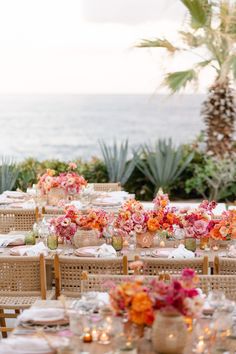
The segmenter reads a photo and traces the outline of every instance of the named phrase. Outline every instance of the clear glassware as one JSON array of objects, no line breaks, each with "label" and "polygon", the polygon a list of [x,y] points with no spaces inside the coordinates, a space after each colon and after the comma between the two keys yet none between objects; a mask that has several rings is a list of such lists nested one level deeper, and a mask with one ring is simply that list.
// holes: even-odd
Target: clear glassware
[{"label": "clear glassware", "polygon": [[208,294],[207,299],[208,302],[210,307],[215,310],[221,307],[223,307],[226,299],[225,294],[221,291],[217,290],[213,290]]},{"label": "clear glassware", "polygon": [[129,251],[134,251],[136,248],[136,234],[135,232],[131,232],[129,236],[129,241],[128,239],[129,244],[128,249],[129,247]]}]

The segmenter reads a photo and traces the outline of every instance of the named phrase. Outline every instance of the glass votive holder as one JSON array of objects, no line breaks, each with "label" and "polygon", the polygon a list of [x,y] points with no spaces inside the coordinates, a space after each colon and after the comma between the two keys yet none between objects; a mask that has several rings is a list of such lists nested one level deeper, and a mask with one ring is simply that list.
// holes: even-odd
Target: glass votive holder
[{"label": "glass votive holder", "polygon": [[56,250],[58,247],[58,236],[55,234],[49,234],[47,238],[47,247],[52,250]]},{"label": "glass votive holder", "polygon": [[28,245],[35,245],[36,241],[36,239],[34,231],[32,231],[28,232],[25,236],[25,244]]},{"label": "glass votive holder", "polygon": [[104,329],[105,330],[101,330],[98,341],[99,344],[103,344],[106,345],[110,343],[110,337],[106,330]]}]

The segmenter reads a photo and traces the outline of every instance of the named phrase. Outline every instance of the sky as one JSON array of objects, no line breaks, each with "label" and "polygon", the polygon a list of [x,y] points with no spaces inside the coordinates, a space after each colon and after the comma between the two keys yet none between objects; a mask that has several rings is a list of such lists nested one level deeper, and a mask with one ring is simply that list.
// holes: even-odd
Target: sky
[{"label": "sky", "polygon": [[[177,30],[184,21],[186,15],[184,7],[179,0],[0,0],[0,94],[78,94],[121,94],[142,93],[149,94],[166,92],[161,85],[164,71],[175,69],[179,70],[186,69],[193,59],[182,57],[177,59],[175,63],[161,50],[138,49],[134,47],[141,39],[165,36],[173,40],[177,39]],[[207,80],[205,75],[198,90],[203,91]],[[186,92],[193,92],[189,88]]]}]

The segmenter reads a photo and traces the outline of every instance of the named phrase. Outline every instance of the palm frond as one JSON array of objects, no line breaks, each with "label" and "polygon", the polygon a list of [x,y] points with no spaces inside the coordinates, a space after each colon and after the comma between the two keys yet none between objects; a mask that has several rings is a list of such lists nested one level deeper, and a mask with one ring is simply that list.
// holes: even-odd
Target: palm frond
[{"label": "palm frond", "polygon": [[152,40],[143,39],[137,46],[137,47],[142,48],[154,48],[156,47],[160,48],[164,48],[168,50],[169,52],[173,53],[179,49],[172,44],[166,39],[159,39],[157,38]]},{"label": "palm frond", "polygon": [[187,83],[192,81],[195,80],[196,80],[197,76],[195,71],[192,69],[189,70],[170,73],[168,73],[165,78],[164,82],[166,86],[168,86],[173,93],[174,93],[185,87]]},{"label": "palm frond", "polygon": [[210,12],[211,6],[210,1],[206,0],[180,0],[183,4],[188,10],[190,14],[191,18],[191,24],[194,29],[198,29],[198,28],[206,26],[209,23],[211,11]]}]

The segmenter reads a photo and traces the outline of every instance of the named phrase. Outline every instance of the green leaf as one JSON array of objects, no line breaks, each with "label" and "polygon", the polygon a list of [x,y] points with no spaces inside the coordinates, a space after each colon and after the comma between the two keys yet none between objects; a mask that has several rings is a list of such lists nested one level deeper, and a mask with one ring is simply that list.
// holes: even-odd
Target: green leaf
[{"label": "green leaf", "polygon": [[178,48],[171,44],[168,40],[164,39],[160,39],[156,38],[157,39],[151,40],[144,39],[136,46],[141,48],[145,48],[147,47],[152,48],[156,47],[163,48],[167,49],[169,52],[174,53]]},{"label": "green leaf", "polygon": [[195,71],[192,69],[190,69],[190,70],[174,72],[175,73],[168,73],[166,76],[164,81],[165,85],[167,85],[173,93],[174,93],[185,87],[187,83],[192,81],[193,80],[197,78]]},{"label": "green leaf", "polygon": [[202,68],[203,68],[209,65],[212,61],[212,59],[208,59],[210,60],[205,60],[198,63],[197,64],[196,66]]},{"label": "green leaf", "polygon": [[188,10],[191,16],[191,23],[193,28],[198,29],[198,28],[206,26],[209,21],[210,13],[211,6],[208,0],[180,0],[183,4]]},{"label": "green leaf", "polygon": [[179,31],[179,32],[182,37],[184,42],[189,46],[193,48],[195,48],[201,46],[204,42],[204,37],[197,35],[192,34],[191,32]]}]

